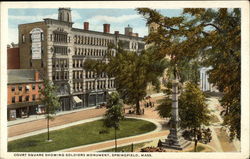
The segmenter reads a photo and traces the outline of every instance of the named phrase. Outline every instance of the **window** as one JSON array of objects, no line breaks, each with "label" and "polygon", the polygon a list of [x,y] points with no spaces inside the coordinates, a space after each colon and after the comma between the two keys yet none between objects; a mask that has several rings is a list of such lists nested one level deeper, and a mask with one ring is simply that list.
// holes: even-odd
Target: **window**
[{"label": "window", "polygon": [[42,85],[40,84],[38,86],[40,90],[42,87]]},{"label": "window", "polygon": [[30,67],[32,67],[32,61],[30,59]]},{"label": "window", "polygon": [[30,42],[32,42],[32,34],[30,34]]},{"label": "window", "polygon": [[22,102],[22,96],[19,96],[19,102]]},{"label": "window", "polygon": [[35,101],[36,95],[32,95],[32,100]]},{"label": "window", "polygon": [[44,35],[45,34],[41,33],[41,41],[44,41]]},{"label": "window", "polygon": [[22,86],[20,86],[18,87],[19,91],[22,91]]},{"label": "window", "polygon": [[27,103],[29,100],[29,96],[26,96],[25,99]]},{"label": "window", "polygon": [[25,43],[25,36],[26,35],[22,34],[22,43]]},{"label": "window", "polygon": [[32,90],[35,90],[36,89],[36,85],[34,83],[32,86]]},{"label": "window", "polygon": [[42,46],[41,49],[41,53],[43,56],[44,51]]},{"label": "window", "polygon": [[53,71],[52,75],[52,79],[55,80],[55,73]]},{"label": "window", "polygon": [[12,99],[12,103],[15,103],[15,96],[13,96]]},{"label": "window", "polygon": [[12,86],[12,92],[16,91],[15,90],[15,86]]},{"label": "window", "polygon": [[28,85],[26,85],[25,90],[28,91],[30,90],[30,86]]}]

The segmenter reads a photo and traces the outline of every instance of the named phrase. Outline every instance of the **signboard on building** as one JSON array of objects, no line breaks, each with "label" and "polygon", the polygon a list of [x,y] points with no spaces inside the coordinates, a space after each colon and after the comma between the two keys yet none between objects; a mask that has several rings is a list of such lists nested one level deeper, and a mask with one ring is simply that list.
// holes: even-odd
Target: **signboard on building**
[{"label": "signboard on building", "polygon": [[31,36],[32,45],[31,47],[32,55],[32,59],[41,59],[41,42],[43,39],[43,30],[40,28],[35,28],[30,32]]}]

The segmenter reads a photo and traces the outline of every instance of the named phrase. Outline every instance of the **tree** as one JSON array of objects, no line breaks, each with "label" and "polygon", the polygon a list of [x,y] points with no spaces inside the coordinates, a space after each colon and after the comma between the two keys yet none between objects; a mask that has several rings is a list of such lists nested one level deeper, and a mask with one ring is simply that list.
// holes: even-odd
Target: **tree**
[{"label": "tree", "polygon": [[143,51],[140,53],[132,52],[123,50],[120,43],[117,48],[109,48],[116,50],[116,56],[112,56],[112,54],[108,53],[107,56],[109,63],[105,63],[99,60],[93,60],[89,59],[84,62],[84,68],[98,73],[106,72],[110,77],[115,77],[116,89],[118,91],[125,103],[130,104],[136,105],[136,114],[140,114],[140,101],[146,96],[146,92],[147,84],[151,83],[159,89],[159,82],[158,77],[160,77],[166,67],[166,63],[165,59],[158,60],[154,55],[152,50],[153,48],[148,49],[147,51]]},{"label": "tree", "polygon": [[108,109],[105,114],[104,117],[104,124],[107,128],[108,127],[114,128],[115,132],[115,152],[117,152],[117,129],[119,129],[120,123],[120,119],[121,121],[124,117],[123,110],[123,105],[122,101],[121,101],[118,93],[116,92],[112,92],[109,96]]},{"label": "tree", "polygon": [[[205,101],[206,100],[204,95],[202,91],[198,88],[197,84],[194,84],[188,81],[185,85],[185,91],[180,95],[179,104],[180,125],[182,129],[191,129],[195,138],[195,150],[196,150],[198,139],[199,141],[198,134],[202,125],[209,125],[210,118],[210,112]],[[161,117],[171,117],[171,108],[172,102],[171,100],[168,96],[165,101],[160,105],[157,107],[158,113]]]},{"label": "tree", "polygon": [[60,105],[58,97],[56,95],[56,88],[52,83],[52,82],[45,79],[44,80],[44,88],[40,90],[40,92],[42,95],[42,97],[41,102],[45,105],[46,109],[46,113],[45,117],[47,120],[47,141],[50,141],[49,125],[49,121],[54,119],[54,115],[55,115],[57,110],[59,109]]},{"label": "tree", "polygon": [[213,69],[209,71],[210,82],[218,87],[219,91],[223,92],[224,96],[222,97],[221,104],[225,109],[226,111],[223,123],[229,127],[231,139],[235,137],[240,138],[241,131],[240,130],[241,111],[240,102],[240,73],[241,65],[240,61],[241,47],[241,12],[239,8],[229,9],[224,8],[216,9],[192,8],[184,9],[182,15],[177,17],[165,17],[156,10],[147,8],[137,8],[138,14],[142,14],[147,21],[147,25],[154,23],[158,24],[158,29],[154,32],[150,33],[146,39],[147,43],[154,43],[154,45],[158,47],[158,56],[161,57],[168,55],[173,63],[176,63],[184,58],[189,61],[197,59],[201,61],[203,66],[212,66]]},{"label": "tree", "polygon": [[185,91],[181,94],[179,102],[180,108],[180,116],[181,120],[180,125],[183,129],[184,128],[192,129],[194,134],[193,135],[195,138],[195,150],[196,152],[197,145],[198,139],[199,141],[198,133],[200,130],[202,125],[209,125],[210,118],[210,112],[205,101],[205,97],[203,93],[198,87],[196,84],[188,83],[187,82],[185,89]]}]

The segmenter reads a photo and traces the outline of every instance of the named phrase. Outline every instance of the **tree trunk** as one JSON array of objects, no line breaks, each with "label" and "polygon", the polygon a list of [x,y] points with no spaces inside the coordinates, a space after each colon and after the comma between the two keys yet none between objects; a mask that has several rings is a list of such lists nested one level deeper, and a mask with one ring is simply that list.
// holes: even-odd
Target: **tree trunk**
[{"label": "tree trunk", "polygon": [[117,140],[116,127],[115,130],[115,152],[117,152]]},{"label": "tree trunk", "polygon": [[198,140],[197,136],[196,129],[194,129],[194,137],[195,141],[194,148],[194,152],[197,152],[197,146]]},{"label": "tree trunk", "polygon": [[47,118],[47,140],[49,141],[50,140],[49,135],[49,118]]},{"label": "tree trunk", "polygon": [[136,105],[136,114],[139,115],[140,115],[140,102],[141,101],[137,100]]}]

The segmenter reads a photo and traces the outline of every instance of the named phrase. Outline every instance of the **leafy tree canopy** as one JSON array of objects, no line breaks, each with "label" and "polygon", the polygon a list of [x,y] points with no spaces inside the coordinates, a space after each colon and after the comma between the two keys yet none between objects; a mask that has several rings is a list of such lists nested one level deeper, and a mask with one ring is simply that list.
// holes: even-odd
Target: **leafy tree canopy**
[{"label": "leafy tree canopy", "polygon": [[195,60],[199,60],[203,66],[212,66],[213,69],[209,71],[209,79],[224,95],[221,101],[221,105],[226,109],[226,114],[224,118],[224,124],[228,126],[231,134],[231,138],[237,137],[240,140],[240,122],[241,118],[240,115],[241,111],[240,104],[240,81],[241,77],[240,75],[241,65],[240,61],[241,47],[241,10],[238,8],[229,9],[225,8],[215,9],[193,8],[185,8],[182,15],[177,17],[166,17],[162,15],[155,9],[143,8],[138,8],[137,10],[139,14],[143,15],[147,22],[147,25],[155,24],[159,27],[155,31],[151,32],[145,40],[148,44],[153,43],[157,48],[159,53],[156,55],[160,58],[166,57],[166,55],[170,57],[172,63],[176,64],[184,59],[188,61]]},{"label": "leafy tree canopy", "polygon": [[164,59],[159,60],[153,53],[155,53],[151,50],[155,48],[150,48],[146,51],[143,51],[139,53],[127,51],[123,50],[121,45],[119,43],[117,48],[109,48],[116,50],[116,56],[114,56],[109,52],[106,56],[109,62],[107,63],[100,61],[91,60],[91,59],[85,61],[84,68],[91,70],[97,73],[106,72],[109,77],[115,77],[115,82],[117,91],[118,91],[125,103],[132,104],[136,104],[136,113],[140,115],[140,106],[139,101],[143,99],[146,95],[146,89],[148,83],[152,83],[159,90],[159,81],[158,77],[160,77],[166,67],[166,60]]}]

